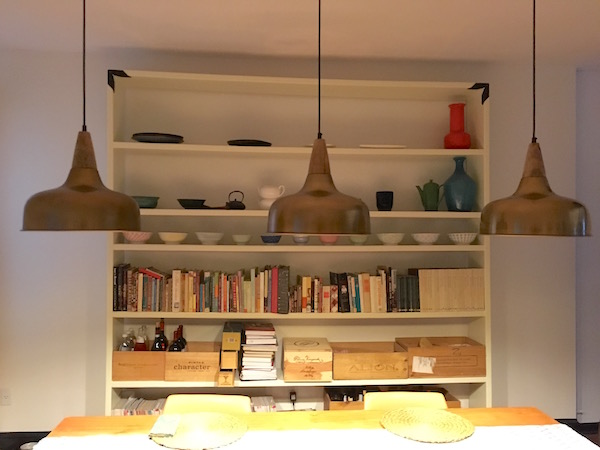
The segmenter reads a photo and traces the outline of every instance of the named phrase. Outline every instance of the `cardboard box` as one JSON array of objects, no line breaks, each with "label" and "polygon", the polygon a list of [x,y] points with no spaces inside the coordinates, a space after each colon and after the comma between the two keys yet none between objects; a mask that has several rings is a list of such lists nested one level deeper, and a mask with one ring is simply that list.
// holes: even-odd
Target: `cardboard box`
[{"label": "cardboard box", "polygon": [[222,386],[233,387],[234,385],[235,380],[236,370],[221,370],[218,374],[217,384],[218,386]]},{"label": "cardboard box", "polygon": [[165,352],[141,351],[114,351],[112,359],[112,377],[113,381],[128,381],[137,380],[141,381],[152,380],[164,380],[165,372]]},{"label": "cardboard box", "polygon": [[238,369],[239,365],[239,352],[235,351],[221,350],[220,365],[220,369]]},{"label": "cardboard box", "polygon": [[485,310],[484,270],[480,268],[452,268],[450,269],[409,269],[409,274],[418,275],[419,281],[419,291],[420,311],[424,312],[433,311],[452,311],[475,310]]},{"label": "cardboard box", "polygon": [[333,379],[337,380],[384,379],[403,379],[408,378],[408,358],[406,352],[395,353],[395,342],[354,342],[330,343],[333,353]]},{"label": "cardboard box", "polygon": [[326,338],[283,338],[283,367],[284,381],[304,381],[308,382],[319,381],[332,381],[332,350]]},{"label": "cardboard box", "polygon": [[241,349],[241,342],[243,330],[243,324],[240,322],[225,322],[223,328],[221,344],[221,349],[226,350],[237,351]]},{"label": "cardboard box", "polygon": [[166,352],[165,357],[165,368],[164,379],[167,381],[209,381],[216,382],[219,370],[220,346],[219,342],[188,342],[185,352]]},{"label": "cardboard box", "polygon": [[457,377],[486,376],[486,363],[485,346],[467,337],[457,336],[455,337],[424,337],[395,338],[395,351],[400,352],[405,352],[408,358],[409,377],[419,378],[434,377]]},{"label": "cardboard box", "polygon": [[364,401],[346,401],[332,400],[329,393],[325,392],[324,401],[324,410],[364,410]]}]

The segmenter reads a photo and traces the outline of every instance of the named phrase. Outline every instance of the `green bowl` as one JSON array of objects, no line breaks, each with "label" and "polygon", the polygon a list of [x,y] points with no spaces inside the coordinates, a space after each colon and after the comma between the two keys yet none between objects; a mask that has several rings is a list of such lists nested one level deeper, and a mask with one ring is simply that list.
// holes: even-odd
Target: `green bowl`
[{"label": "green bowl", "polygon": [[139,207],[142,208],[156,208],[158,201],[159,197],[147,196],[132,196],[133,199],[137,202]]}]

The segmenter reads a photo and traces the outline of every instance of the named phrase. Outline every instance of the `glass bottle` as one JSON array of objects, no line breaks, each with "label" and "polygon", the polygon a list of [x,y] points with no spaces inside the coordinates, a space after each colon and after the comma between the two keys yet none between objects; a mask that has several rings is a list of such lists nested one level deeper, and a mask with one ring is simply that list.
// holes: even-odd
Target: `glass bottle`
[{"label": "glass bottle", "polygon": [[182,351],[186,351],[187,342],[183,335],[183,325],[179,325],[178,330],[178,338],[182,347]]},{"label": "glass bottle", "polygon": [[133,346],[131,344],[128,334],[124,333],[122,336],[121,342],[120,342],[118,350],[121,351],[131,351],[133,350]]},{"label": "glass bottle", "polygon": [[173,352],[179,352],[183,351],[183,348],[181,340],[179,338],[179,328],[173,332],[173,340],[171,344],[168,349],[168,351]]},{"label": "glass bottle", "polygon": [[152,346],[151,351],[167,351],[168,347],[168,341],[164,333],[164,321],[162,318],[160,322],[156,324],[155,339]]}]

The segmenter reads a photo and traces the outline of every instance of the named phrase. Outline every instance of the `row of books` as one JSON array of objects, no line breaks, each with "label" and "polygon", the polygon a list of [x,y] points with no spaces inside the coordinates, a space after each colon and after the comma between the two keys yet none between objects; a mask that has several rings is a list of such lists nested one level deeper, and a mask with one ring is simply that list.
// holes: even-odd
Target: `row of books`
[{"label": "row of books", "polygon": [[277,380],[276,363],[276,353],[278,348],[274,325],[269,322],[253,322],[244,324],[244,333],[242,345],[242,352],[239,378],[244,381],[255,380]]},{"label": "row of books", "polygon": [[113,311],[212,312],[235,312],[262,313],[266,312],[281,313],[289,313],[289,266],[268,266],[262,269],[255,268],[229,273],[218,271],[192,270],[175,269],[170,272],[164,272],[152,267],[135,267],[125,263],[114,266],[113,279]]},{"label": "row of books", "polygon": [[166,398],[161,398],[153,400],[135,397],[130,397],[126,398],[119,398],[114,404],[111,413],[114,416],[148,415],[160,415],[163,411]]},{"label": "row of books", "polygon": [[134,267],[128,264],[121,264],[114,267],[113,300],[113,311],[210,312],[272,313],[370,313],[469,310],[482,310],[485,306],[484,302],[483,269],[471,268],[445,269],[409,269],[406,274],[390,267],[377,267],[375,273],[364,272],[358,273],[330,272],[328,281],[319,276],[297,275],[296,284],[290,283],[290,267],[285,265],[246,269],[241,269],[234,273],[214,271],[176,269],[167,273],[151,267]]}]

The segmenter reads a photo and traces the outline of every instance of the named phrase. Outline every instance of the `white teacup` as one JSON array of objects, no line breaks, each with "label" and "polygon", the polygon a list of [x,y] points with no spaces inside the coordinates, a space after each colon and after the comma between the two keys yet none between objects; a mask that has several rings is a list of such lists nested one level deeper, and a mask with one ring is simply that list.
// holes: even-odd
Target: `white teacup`
[{"label": "white teacup", "polygon": [[285,191],[285,187],[282,185],[277,186],[273,185],[265,185],[258,188],[258,192],[260,196],[265,199],[274,199],[280,197]]}]

